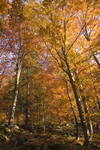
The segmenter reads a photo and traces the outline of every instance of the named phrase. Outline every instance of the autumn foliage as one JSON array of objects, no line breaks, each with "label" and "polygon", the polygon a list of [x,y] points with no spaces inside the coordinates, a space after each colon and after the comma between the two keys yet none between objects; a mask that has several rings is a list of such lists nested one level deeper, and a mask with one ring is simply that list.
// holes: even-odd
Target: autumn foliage
[{"label": "autumn foliage", "polygon": [[100,124],[100,48],[100,1],[84,0],[75,1],[70,0],[66,1],[62,0],[26,0],[28,1],[20,0],[2,0],[0,3],[0,67],[0,120],[1,124],[8,123],[8,126],[12,128],[14,124],[19,124],[28,126],[39,125],[39,127],[43,127],[44,132],[46,132],[46,128],[51,124],[60,125],[65,125],[69,123],[73,120],[78,132],[78,123],[82,125],[85,141],[85,145],[93,147],[92,139],[93,135],[90,130],[90,125],[95,129],[100,127],[97,125]]}]

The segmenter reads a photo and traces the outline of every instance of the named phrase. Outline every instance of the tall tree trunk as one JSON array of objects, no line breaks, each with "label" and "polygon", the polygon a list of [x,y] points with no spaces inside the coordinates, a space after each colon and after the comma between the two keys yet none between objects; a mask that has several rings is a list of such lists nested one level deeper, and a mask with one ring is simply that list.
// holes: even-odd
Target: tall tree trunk
[{"label": "tall tree trunk", "polygon": [[[72,72],[71,71],[70,65],[68,61],[67,55],[69,50],[70,50],[81,34],[82,30],[81,30],[76,38],[70,46],[67,52],[66,45],[66,23],[64,20],[64,32],[63,45],[61,49],[62,49],[63,58],[59,53],[59,52],[55,47],[55,50],[57,54],[58,58],[57,57],[56,58],[53,54],[51,50],[45,41],[44,41],[46,45],[50,52],[50,53],[56,61],[57,63],[64,72],[66,72],[66,73],[69,77],[70,82],[72,86],[72,87],[75,97],[78,108],[79,114],[81,121],[82,126],[85,140],[84,143],[85,145],[93,147],[94,145],[94,144],[91,137],[89,130],[87,126],[87,122],[85,116],[84,117],[84,112],[82,106],[78,92],[75,82],[75,80]],[[62,63],[59,63],[58,59],[59,58],[61,62]],[[65,66],[63,62],[63,60],[65,62]],[[83,30],[84,25],[82,28]]]},{"label": "tall tree trunk", "polygon": [[26,103],[26,115],[25,126],[30,126],[31,125],[30,116],[30,107],[29,94],[29,81],[27,81],[27,90]]},{"label": "tall tree trunk", "polygon": [[43,120],[44,128],[44,132],[46,132],[46,124],[45,111],[45,100],[43,98]]},{"label": "tall tree trunk", "polygon": [[39,127],[41,127],[41,121],[40,110],[40,101],[38,106],[39,116]]},{"label": "tall tree trunk", "polygon": [[90,134],[93,134],[93,128],[92,121],[91,121],[89,109],[87,104],[85,96],[82,96],[82,99],[84,106],[85,113],[88,114],[87,119],[88,124],[89,128]]},{"label": "tall tree trunk", "polygon": [[[82,106],[78,92],[75,82],[75,81],[72,71],[71,73],[70,65],[67,58],[66,53],[65,49],[66,51],[66,45],[64,45],[64,49],[62,49],[63,51],[63,53],[67,69],[67,73],[69,77],[70,82],[72,86],[72,87],[75,97],[78,108],[79,114],[81,121],[82,126],[85,140],[84,143],[85,145],[93,147],[91,146],[93,146],[93,142],[89,131],[87,125],[86,118],[85,118]],[[64,29],[65,37],[64,44],[66,41],[66,26],[64,23]],[[77,39],[76,37],[76,39],[75,42]]]},{"label": "tall tree trunk", "polygon": [[15,112],[15,111],[17,100],[18,94],[19,82],[21,71],[22,60],[21,59],[21,47],[20,47],[18,55],[18,59],[17,68],[16,75],[15,86],[14,95],[13,99],[12,106],[9,118],[8,126],[11,128],[13,127]]},{"label": "tall tree trunk", "polygon": [[75,112],[72,102],[69,91],[67,80],[66,79],[66,83],[67,91],[70,102],[74,116],[76,124],[76,128],[77,134],[76,135],[76,139],[79,140],[79,127],[77,117],[75,113]]},{"label": "tall tree trunk", "polygon": [[70,82],[72,86],[75,97],[79,112],[79,115],[80,117],[83,130],[85,140],[84,143],[85,145],[93,147],[91,146],[93,146],[93,142],[89,131],[87,125],[86,118],[85,118],[83,110],[80,99],[77,88],[75,82],[75,80],[73,74],[70,69],[70,66],[67,60],[66,59],[67,71],[68,69],[68,74],[70,81]]},{"label": "tall tree trunk", "polygon": [[86,118],[88,123],[90,134],[93,134],[93,128],[92,121],[91,121],[89,109],[86,101],[86,97],[84,96],[84,92],[82,88],[82,85],[78,76],[78,74],[76,70],[75,74],[77,77],[78,82],[80,83],[79,88],[79,90],[82,96],[82,101],[84,105],[84,109],[86,114],[88,114]]},{"label": "tall tree trunk", "polygon": [[39,127],[41,127],[41,123],[40,112],[40,100],[38,96],[36,96],[37,104],[37,120],[39,123]]}]

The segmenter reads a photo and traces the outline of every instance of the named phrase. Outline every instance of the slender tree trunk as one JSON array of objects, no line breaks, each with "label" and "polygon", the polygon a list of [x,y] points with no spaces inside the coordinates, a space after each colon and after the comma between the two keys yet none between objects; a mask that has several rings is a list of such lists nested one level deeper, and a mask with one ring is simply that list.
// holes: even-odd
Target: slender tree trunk
[{"label": "slender tree trunk", "polygon": [[36,96],[37,104],[37,123],[38,121],[39,116],[38,113],[38,98]]},{"label": "slender tree trunk", "polygon": [[30,126],[31,125],[30,116],[30,107],[29,94],[29,80],[27,83],[27,90],[26,103],[26,117],[25,126]]},{"label": "slender tree trunk", "polygon": [[93,128],[92,121],[91,121],[89,109],[86,101],[86,97],[84,96],[84,92],[82,88],[82,85],[78,76],[78,73],[76,72],[75,71],[75,75],[77,75],[77,79],[80,84],[79,86],[79,90],[81,93],[82,97],[82,101],[84,105],[84,109],[86,114],[88,114],[86,118],[87,118],[87,120],[89,128],[90,134],[93,134]]},{"label": "slender tree trunk", "polygon": [[67,80],[66,79],[66,83],[67,91],[70,102],[74,116],[76,124],[76,128],[77,134],[76,135],[76,139],[79,140],[79,127],[77,118],[75,112],[72,102],[69,91]]},{"label": "slender tree trunk", "polygon": [[59,104],[57,104],[57,121],[58,119],[60,124],[60,115],[59,108]]},{"label": "slender tree trunk", "polygon": [[91,121],[89,109],[85,98],[86,97],[82,96],[82,99],[84,106],[85,113],[88,114],[87,119],[88,124],[89,128],[90,134],[93,134],[93,128],[92,121]]},{"label": "slender tree trunk", "polygon": [[39,100],[40,102],[39,97],[36,96],[37,102],[37,108],[38,106],[37,111],[38,115],[37,113],[37,118],[39,123],[39,127],[41,127],[41,123],[40,114],[40,104]]},{"label": "slender tree trunk", "polygon": [[76,87],[75,80],[73,74],[71,73],[70,66],[67,60],[66,61],[67,68],[68,72],[68,75],[70,80],[71,86],[72,84],[73,91],[76,99],[77,107],[78,105],[79,115],[80,117],[83,130],[85,140],[84,143],[85,145],[93,147],[91,146],[93,146],[93,142],[89,131],[87,125],[86,118],[85,118],[83,110],[80,99],[77,88]]},{"label": "slender tree trunk", "polygon": [[[19,92],[19,97],[20,97],[20,112],[23,113],[23,104],[22,104],[22,98]],[[19,91],[20,92],[20,91]]]},{"label": "slender tree trunk", "polygon": [[11,129],[13,126],[14,121],[15,111],[17,100],[18,94],[19,82],[21,71],[22,60],[21,59],[21,47],[19,50],[18,58],[17,69],[16,76],[15,87],[13,100],[12,105],[11,111],[8,124],[8,125]]},{"label": "slender tree trunk", "polygon": [[44,128],[44,132],[46,132],[46,124],[45,111],[45,100],[43,98],[43,120]]},{"label": "slender tree trunk", "polygon": [[[75,82],[75,81],[72,71],[71,73],[70,65],[67,58],[66,53],[65,49],[66,51],[66,45],[64,45],[64,49],[62,49],[66,65],[67,69],[67,73],[69,77],[70,82],[72,86],[72,87],[75,97],[78,108],[79,114],[81,121],[82,126],[85,140],[84,143],[85,145],[89,146],[93,146],[93,141],[92,141],[90,133],[87,126],[86,118],[85,118],[82,106],[78,92]],[[64,44],[66,41],[66,26],[64,23],[64,29],[65,37]]]},{"label": "slender tree trunk", "polygon": [[38,106],[39,112],[39,127],[41,127],[41,123],[40,112],[40,101],[39,104],[39,108]]}]

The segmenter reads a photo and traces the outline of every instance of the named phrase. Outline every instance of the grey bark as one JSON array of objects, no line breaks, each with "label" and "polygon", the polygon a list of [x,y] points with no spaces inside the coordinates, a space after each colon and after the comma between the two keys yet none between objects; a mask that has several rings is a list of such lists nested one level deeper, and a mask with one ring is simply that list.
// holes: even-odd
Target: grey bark
[{"label": "grey bark", "polygon": [[19,82],[21,71],[22,60],[21,57],[21,47],[20,47],[18,55],[18,59],[17,68],[16,74],[15,85],[14,95],[13,99],[12,106],[9,118],[8,126],[11,128],[13,127],[15,112],[15,111],[17,100],[18,94]]},{"label": "grey bark", "polygon": [[72,72],[71,74],[70,66],[67,60],[66,59],[67,71],[68,69],[68,74],[70,81],[70,82],[72,86],[75,97],[79,112],[79,115],[80,117],[83,130],[84,136],[85,139],[84,144],[88,146],[92,146],[93,144],[93,143],[89,130],[87,125],[86,118],[85,118],[82,106],[78,92],[75,82],[75,80],[73,74]]},{"label": "grey bark", "polygon": [[85,113],[88,114],[87,119],[88,124],[89,128],[90,134],[93,134],[93,128],[92,121],[91,121],[89,109],[87,104],[85,96],[82,96],[82,99],[84,106]]},{"label": "grey bark", "polygon": [[70,94],[67,81],[66,79],[66,84],[68,96],[70,101],[71,106],[74,116],[76,124],[76,130],[77,134],[76,135],[76,139],[79,140],[79,127],[77,117],[75,113],[75,112],[72,102],[70,95]]},{"label": "grey bark", "polygon": [[85,95],[84,97],[84,92],[82,88],[82,85],[78,76],[78,72],[79,71],[75,72],[75,74],[77,77],[78,82],[80,83],[79,88],[79,90],[82,96],[82,101],[84,105],[84,109],[86,114],[88,114],[88,116],[86,118],[88,123],[90,134],[93,134],[93,128],[92,121],[91,121],[89,109],[87,103]]}]

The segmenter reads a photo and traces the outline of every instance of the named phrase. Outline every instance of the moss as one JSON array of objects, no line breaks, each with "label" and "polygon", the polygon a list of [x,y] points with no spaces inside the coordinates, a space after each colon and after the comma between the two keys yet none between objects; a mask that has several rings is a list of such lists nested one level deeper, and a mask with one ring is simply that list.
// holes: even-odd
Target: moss
[{"label": "moss", "polygon": [[6,133],[10,133],[12,131],[10,129],[6,127],[5,130]]}]

